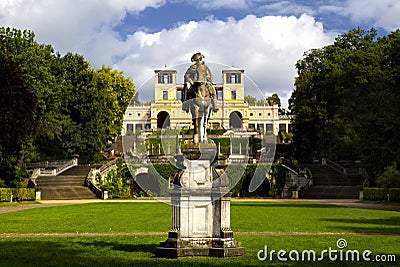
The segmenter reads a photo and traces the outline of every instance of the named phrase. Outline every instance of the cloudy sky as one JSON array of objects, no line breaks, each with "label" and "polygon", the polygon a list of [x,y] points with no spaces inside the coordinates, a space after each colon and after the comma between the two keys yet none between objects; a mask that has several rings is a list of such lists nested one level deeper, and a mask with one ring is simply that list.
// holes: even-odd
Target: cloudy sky
[{"label": "cloudy sky", "polygon": [[245,69],[247,93],[259,98],[276,93],[280,96],[285,107],[294,88],[293,84],[296,73],[294,65],[302,56],[305,51],[331,44],[336,36],[359,26],[364,29],[376,28],[380,37],[400,27],[400,0],[304,0],[290,1],[268,0],[119,0],[0,0],[0,26],[6,26],[34,30],[38,42],[50,44],[63,54],[70,51],[84,55],[94,68],[104,64],[120,70],[133,79],[139,90],[140,99],[146,101],[153,98],[152,80],[154,69],[173,68],[177,69],[180,78],[190,62],[190,58],[193,53],[201,51],[214,74],[216,82],[220,82],[220,69],[225,68],[238,68]]}]

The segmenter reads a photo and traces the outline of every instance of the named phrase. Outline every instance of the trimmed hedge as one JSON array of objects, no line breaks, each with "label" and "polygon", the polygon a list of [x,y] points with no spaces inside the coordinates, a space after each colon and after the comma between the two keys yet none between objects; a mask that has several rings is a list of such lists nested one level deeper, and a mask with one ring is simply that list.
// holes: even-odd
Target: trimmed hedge
[{"label": "trimmed hedge", "polygon": [[392,201],[400,201],[400,188],[389,188],[388,190],[384,188],[373,188],[367,187],[369,188],[364,188],[363,191],[364,195],[363,196],[364,200],[388,200],[388,193],[389,195],[389,200]]},{"label": "trimmed hedge", "polygon": [[400,201],[400,188],[390,188],[389,191],[389,197],[390,201]]},{"label": "trimmed hedge", "polygon": [[18,201],[35,200],[35,189],[33,188],[0,188],[0,201],[11,201],[11,195],[13,195],[13,199],[17,200]]},{"label": "trimmed hedge", "polygon": [[363,199],[366,200],[387,200],[387,190],[383,188],[376,188],[368,187],[363,189]]},{"label": "trimmed hedge", "polygon": [[173,176],[179,171],[177,167],[168,162],[169,163],[154,163],[151,165],[155,168],[150,168],[149,171],[152,175],[156,176],[161,175],[164,179],[168,180],[171,176]]},{"label": "trimmed hedge", "polygon": [[[268,171],[270,167],[269,164],[233,164],[228,167],[226,171],[231,180],[231,183],[236,185],[231,189],[232,196],[239,197],[265,197],[269,196],[270,190],[270,183],[266,176]],[[249,193],[249,187],[253,177],[257,180],[260,185],[255,191]]]}]

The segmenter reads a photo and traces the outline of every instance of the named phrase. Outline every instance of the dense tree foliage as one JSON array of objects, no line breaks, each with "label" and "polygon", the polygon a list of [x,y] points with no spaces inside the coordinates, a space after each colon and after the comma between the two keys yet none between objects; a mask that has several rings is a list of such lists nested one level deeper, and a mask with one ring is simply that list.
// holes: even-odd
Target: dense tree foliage
[{"label": "dense tree foliage", "polygon": [[267,98],[267,103],[270,105],[278,105],[280,108],[281,104],[281,101],[279,97],[275,92],[274,94],[273,94]]},{"label": "dense tree foliage", "polygon": [[[36,121],[34,117],[33,110],[37,102],[37,99],[30,89],[24,83],[22,74],[12,61],[0,54],[0,138],[0,168],[4,176],[14,176],[15,173],[21,172],[21,162],[18,167],[17,161],[26,144],[32,139],[33,133],[36,126]],[[20,181],[15,179],[14,183]]]},{"label": "dense tree foliage", "polygon": [[279,96],[275,93],[265,99],[257,99],[254,97],[250,95],[248,95],[244,96],[244,100],[251,106],[253,106],[276,105],[281,106],[281,102]]},{"label": "dense tree foliage", "polygon": [[375,30],[364,31],[360,29],[355,29],[345,34],[338,36],[333,44],[320,49],[311,50],[305,53],[305,57],[297,62],[296,66],[298,74],[295,81],[295,89],[289,102],[289,107],[295,115],[293,123],[295,153],[299,160],[305,162],[309,161],[314,157],[326,156],[336,159],[351,159],[360,160],[371,174],[378,175],[388,166],[395,162],[400,163],[400,142],[398,135],[400,128],[400,119],[398,115],[398,108],[400,104],[400,29],[382,38],[376,38]]},{"label": "dense tree foliage", "polygon": [[244,100],[246,101],[248,105],[253,106],[255,106],[257,101],[258,100],[254,97],[250,95],[246,95],[245,97],[244,95]]},{"label": "dense tree foliage", "polygon": [[18,176],[18,167],[22,167],[24,162],[41,160],[70,158],[74,154],[79,154],[81,162],[90,162],[96,160],[107,141],[112,141],[121,131],[124,112],[135,92],[134,84],[129,78],[125,78],[122,72],[104,66],[100,69],[91,68],[89,63],[81,55],[69,53],[63,56],[55,52],[51,46],[37,43],[33,32],[0,27],[0,103],[1,115],[0,122],[2,131],[0,133],[0,178],[8,184]]}]

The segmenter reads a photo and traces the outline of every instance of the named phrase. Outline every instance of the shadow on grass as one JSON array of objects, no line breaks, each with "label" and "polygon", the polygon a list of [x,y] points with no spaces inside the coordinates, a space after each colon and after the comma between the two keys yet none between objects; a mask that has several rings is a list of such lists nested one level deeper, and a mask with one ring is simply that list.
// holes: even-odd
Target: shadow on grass
[{"label": "shadow on grass", "polygon": [[242,262],[241,258],[218,259],[214,258],[199,258],[171,259],[155,258],[153,252],[158,244],[130,244],[123,241],[117,242],[99,241],[95,240],[92,242],[84,240],[71,240],[59,238],[48,242],[44,239],[23,240],[13,239],[0,239],[0,249],[1,253],[0,262],[0,266],[5,266],[9,267],[18,266],[108,266],[206,266],[226,266],[233,262],[233,266],[256,266],[257,261],[252,263]]},{"label": "shadow on grass", "polygon": [[301,203],[295,203],[291,202],[287,203],[271,202],[231,202],[231,206],[239,206],[244,207],[242,206],[253,207],[272,207],[299,208],[348,208],[346,207],[342,207],[332,204],[309,203],[299,202]]},{"label": "shadow on grass", "polygon": [[0,250],[2,255],[0,258],[0,266],[134,266],[139,266],[154,265],[153,252],[156,246],[155,244],[121,244],[110,242],[67,242],[64,238],[61,242],[40,240],[30,240],[7,242],[0,242]]},{"label": "shadow on grass", "polygon": [[[268,266],[266,265],[282,266],[283,263],[278,261],[270,261],[260,262],[257,258],[257,253],[269,239],[253,237],[243,237],[246,241],[249,250],[244,257],[224,258],[216,258],[200,257],[177,259],[162,259],[153,257],[153,252],[157,244],[158,237],[146,237],[135,239],[124,237],[103,237],[87,238],[83,237],[71,238],[61,238],[7,239],[9,238],[0,239],[0,249],[1,253],[0,262],[0,266],[100,266],[216,266]],[[342,266],[355,266],[354,262],[332,262],[328,261],[320,262],[285,262],[284,266],[319,266],[323,265]],[[298,244],[314,242],[310,237],[296,237]],[[292,242],[293,237],[283,237],[283,243]],[[282,237],[272,237],[278,244]],[[358,239],[371,239],[371,237],[358,237]],[[396,258],[400,257],[397,253]],[[319,247],[314,248],[319,250]]]},{"label": "shadow on grass", "polygon": [[122,251],[127,252],[138,252],[153,253],[154,255],[154,252],[157,246],[157,244],[123,244],[114,242],[98,241],[95,241],[91,242],[80,242],[79,244],[83,245],[84,246],[90,246],[106,248],[110,248],[114,250]]},{"label": "shadow on grass", "polygon": [[[359,233],[366,233],[387,234],[391,234],[400,235],[400,217],[389,217],[391,218],[379,219],[375,219],[355,218],[349,219],[345,218],[331,219],[323,219],[322,221],[335,223],[338,226],[334,226],[334,228],[343,230],[347,232],[347,231]],[[376,227],[380,225],[382,227]],[[393,227],[387,227],[391,225]]]}]

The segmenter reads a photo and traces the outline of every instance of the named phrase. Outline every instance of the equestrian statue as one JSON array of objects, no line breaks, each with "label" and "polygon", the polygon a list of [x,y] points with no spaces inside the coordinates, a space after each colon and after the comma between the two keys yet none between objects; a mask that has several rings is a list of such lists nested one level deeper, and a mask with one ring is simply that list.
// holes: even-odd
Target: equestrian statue
[{"label": "equestrian statue", "polygon": [[191,57],[193,64],[189,67],[184,76],[184,84],[182,109],[192,114],[192,122],[194,127],[193,144],[207,143],[207,136],[206,131],[209,119],[212,112],[216,113],[218,111],[217,104],[217,99],[215,89],[213,85],[213,78],[210,70],[203,60],[204,56],[202,53],[198,52]]}]

